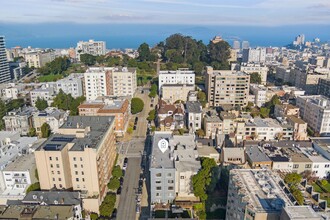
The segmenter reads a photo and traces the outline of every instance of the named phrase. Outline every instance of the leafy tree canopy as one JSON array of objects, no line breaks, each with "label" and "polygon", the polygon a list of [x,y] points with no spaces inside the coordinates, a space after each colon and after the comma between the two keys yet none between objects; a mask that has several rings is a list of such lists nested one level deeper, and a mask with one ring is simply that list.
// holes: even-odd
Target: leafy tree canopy
[{"label": "leafy tree canopy", "polygon": [[144,107],[144,101],[143,103],[142,99],[138,98],[132,98],[131,103],[131,113],[134,114],[138,113],[142,111]]},{"label": "leafy tree canopy", "polygon": [[286,175],[284,179],[285,183],[286,183],[291,186],[292,185],[296,186],[297,185],[301,182],[302,178],[303,177],[299,174],[295,173],[290,173]]},{"label": "leafy tree canopy", "polygon": [[123,176],[123,173],[119,165],[118,165],[114,167],[112,171],[112,176],[115,178],[119,178]]},{"label": "leafy tree canopy", "polygon": [[57,57],[52,61],[48,63],[46,63],[46,65],[40,68],[39,69],[38,71],[43,75],[48,75],[52,74],[56,75],[57,74],[61,74],[70,67],[70,60],[66,57]]},{"label": "leafy tree canopy", "polygon": [[261,84],[261,77],[259,73],[255,72],[254,71],[251,75],[250,73],[250,83],[259,84]]},{"label": "leafy tree canopy", "polygon": [[80,61],[86,65],[89,66],[95,65],[96,61],[96,57],[90,54],[81,54],[80,57]]},{"label": "leafy tree canopy", "polygon": [[35,104],[36,108],[40,111],[41,111],[45,110],[48,106],[48,105],[47,101],[38,97]]},{"label": "leafy tree canopy", "polygon": [[44,123],[41,127],[41,134],[42,138],[47,138],[49,137],[51,133],[51,129],[49,124],[48,123]]},{"label": "leafy tree canopy", "polygon": [[112,177],[109,182],[107,186],[108,186],[108,189],[113,190],[117,190],[120,186],[120,182],[118,178],[116,178]]}]

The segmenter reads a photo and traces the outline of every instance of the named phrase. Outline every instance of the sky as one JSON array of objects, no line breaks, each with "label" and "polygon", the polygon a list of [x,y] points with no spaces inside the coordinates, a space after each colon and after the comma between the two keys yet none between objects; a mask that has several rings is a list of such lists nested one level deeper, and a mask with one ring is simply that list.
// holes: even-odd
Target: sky
[{"label": "sky", "polygon": [[131,23],[154,24],[225,25],[242,25],[265,26],[295,25],[310,24],[329,24],[330,18],[330,0],[218,0],[110,0],[8,0],[2,0],[0,4],[0,23],[22,23],[29,24],[53,22],[70,22],[82,24],[105,23]]},{"label": "sky", "polygon": [[215,35],[219,35],[230,42],[234,40],[249,40],[252,46],[281,46],[289,44],[299,34],[305,34],[308,40],[318,37],[325,41],[330,40],[330,0],[0,0],[0,35],[5,35],[7,47],[22,46],[27,46],[47,48],[65,48],[75,46],[77,41],[91,39],[107,41],[107,48],[137,48],[141,43],[146,42],[153,45],[163,40],[171,34],[180,33],[191,36],[206,43]]}]

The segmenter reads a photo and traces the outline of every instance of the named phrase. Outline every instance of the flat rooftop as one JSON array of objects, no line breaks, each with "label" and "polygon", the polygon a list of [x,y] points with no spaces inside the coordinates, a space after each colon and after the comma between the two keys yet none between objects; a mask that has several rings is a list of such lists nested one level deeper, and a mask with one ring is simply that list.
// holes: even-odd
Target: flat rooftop
[{"label": "flat rooftop", "polygon": [[48,205],[54,205],[58,204],[63,205],[79,205],[81,202],[79,192],[57,191],[30,191],[25,197],[22,201],[24,203],[44,203]]},{"label": "flat rooftop", "polygon": [[4,171],[28,171],[26,170],[32,171],[34,172],[36,165],[35,157],[33,153],[28,153],[30,154],[25,154],[19,157],[15,160],[6,166],[3,170]]},{"label": "flat rooftop", "polygon": [[281,212],[283,206],[294,205],[286,194],[282,189],[279,183],[283,181],[278,174],[269,170],[263,170],[241,169],[235,169],[230,171],[231,183],[237,187],[240,194],[242,194],[242,200],[247,202],[250,209],[260,213],[265,212],[272,213]]},{"label": "flat rooftop", "polygon": [[169,146],[168,148],[163,154],[162,152],[159,148],[158,146],[158,142],[163,139],[167,140],[169,143],[169,140],[172,136],[172,132],[155,132],[153,137],[152,144],[152,148],[151,159],[150,168],[173,168],[174,170],[174,161],[173,157],[171,160],[171,154]]},{"label": "flat rooftop", "polygon": [[97,148],[99,143],[102,139],[112,123],[114,123],[114,116],[69,116],[66,122],[63,124],[61,128],[66,129],[76,129],[80,128],[81,129],[90,128],[90,130],[84,138],[78,138],[74,135],[70,135],[54,134],[49,137],[45,143],[41,145],[40,149],[52,151],[60,151],[69,143],[75,143],[69,151],[83,151],[85,147],[92,148]]},{"label": "flat rooftop", "polygon": [[270,158],[263,152],[260,150],[258,146],[250,146],[246,147],[246,154],[250,159],[253,162],[271,162]]},{"label": "flat rooftop", "polygon": [[286,206],[288,207],[284,207],[284,210],[291,220],[304,220],[302,219],[311,220],[322,220],[323,218],[314,211],[311,206]]},{"label": "flat rooftop", "polygon": [[187,101],[186,104],[186,106],[188,113],[202,113],[201,109],[201,105],[199,101]]}]

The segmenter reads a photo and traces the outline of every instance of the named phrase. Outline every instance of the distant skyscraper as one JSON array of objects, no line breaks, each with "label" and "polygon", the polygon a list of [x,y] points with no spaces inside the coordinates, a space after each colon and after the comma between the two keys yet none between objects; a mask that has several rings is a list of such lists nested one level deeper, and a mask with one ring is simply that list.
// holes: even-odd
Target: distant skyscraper
[{"label": "distant skyscraper", "polygon": [[10,72],[8,63],[6,53],[5,45],[5,41],[4,36],[0,36],[0,84],[2,83],[9,82],[11,80],[10,76]]},{"label": "distant skyscraper", "polygon": [[250,46],[248,41],[243,41],[242,44],[242,49],[249,49]]},{"label": "distant skyscraper", "polygon": [[299,35],[295,38],[295,41],[293,41],[293,45],[304,45],[305,43],[305,35],[303,34]]},{"label": "distant skyscraper", "polygon": [[236,40],[233,42],[233,49],[240,49],[240,42]]}]

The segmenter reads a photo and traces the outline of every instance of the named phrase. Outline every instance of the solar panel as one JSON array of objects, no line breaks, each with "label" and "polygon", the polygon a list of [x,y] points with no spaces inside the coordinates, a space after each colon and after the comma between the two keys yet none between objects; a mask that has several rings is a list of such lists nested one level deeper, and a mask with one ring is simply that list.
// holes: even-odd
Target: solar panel
[{"label": "solar panel", "polygon": [[53,136],[52,141],[57,142],[71,142],[75,139],[74,138],[70,137],[54,137]]},{"label": "solar panel", "polygon": [[61,146],[62,145],[54,144],[46,144],[44,148],[44,150],[55,151],[55,150],[59,150]]}]

